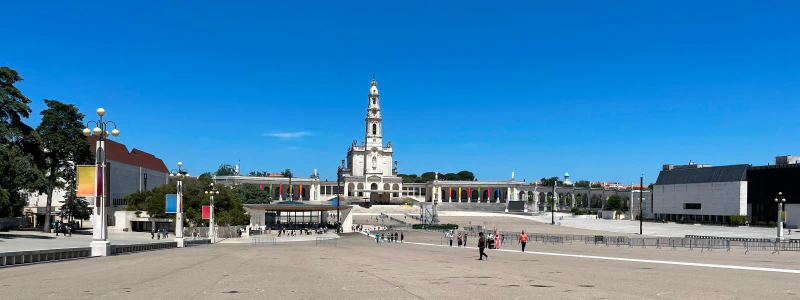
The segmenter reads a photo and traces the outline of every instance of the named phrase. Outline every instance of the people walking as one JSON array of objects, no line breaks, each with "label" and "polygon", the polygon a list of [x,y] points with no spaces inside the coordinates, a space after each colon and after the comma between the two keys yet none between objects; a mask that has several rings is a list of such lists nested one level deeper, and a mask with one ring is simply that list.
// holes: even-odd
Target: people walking
[{"label": "people walking", "polygon": [[488,261],[488,255],[484,253],[485,248],[486,244],[486,239],[483,232],[480,232],[479,235],[479,240],[478,244],[479,252],[479,260],[483,260],[484,255]]},{"label": "people walking", "polygon": [[521,246],[522,252],[525,252],[525,248],[528,240],[528,236],[526,235],[524,231],[522,231],[519,237],[519,242]]},{"label": "people walking", "polygon": [[467,247],[467,240],[468,234],[465,232],[463,236],[463,246],[466,247]]},{"label": "people walking", "polygon": [[375,234],[376,243],[378,243],[379,245],[380,241],[380,234],[378,233]]},{"label": "people walking", "polygon": [[461,247],[463,243],[462,235],[460,232],[457,237],[457,243],[458,247]]},{"label": "people walking", "polygon": [[453,245],[453,233],[448,231],[447,236],[449,240],[449,246],[452,247]]},{"label": "people walking", "polygon": [[400,235],[400,241],[402,244],[404,239],[404,235],[402,232]]},{"label": "people walking", "polygon": [[155,229],[151,229],[151,239],[155,239]]}]

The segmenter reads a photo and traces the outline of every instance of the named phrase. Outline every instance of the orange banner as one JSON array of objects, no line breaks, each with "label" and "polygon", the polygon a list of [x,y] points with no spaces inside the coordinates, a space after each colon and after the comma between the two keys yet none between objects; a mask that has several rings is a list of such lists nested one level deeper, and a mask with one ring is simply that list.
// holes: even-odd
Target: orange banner
[{"label": "orange banner", "polygon": [[77,166],[77,197],[95,197],[95,190],[97,175],[97,168],[93,165],[88,166]]}]

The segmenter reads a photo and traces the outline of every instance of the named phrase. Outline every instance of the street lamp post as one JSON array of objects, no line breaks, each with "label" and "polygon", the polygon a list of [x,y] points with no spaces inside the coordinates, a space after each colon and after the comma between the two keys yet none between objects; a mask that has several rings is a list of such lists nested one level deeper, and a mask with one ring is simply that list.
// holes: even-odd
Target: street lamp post
[{"label": "street lamp post", "polygon": [[643,233],[643,200],[644,202],[643,193],[643,177],[644,173],[640,177],[640,205],[639,207],[640,211],[639,215],[640,223],[640,230],[639,234],[642,235]]},{"label": "street lamp post", "polygon": [[782,192],[779,192],[777,197],[775,198],[775,202],[778,204],[777,235],[779,241],[782,241],[784,239],[783,232],[783,222],[785,221],[783,217],[783,205],[786,201],[786,199],[782,194]]},{"label": "street lamp post", "polygon": [[209,233],[210,243],[215,243],[216,233],[214,219],[214,195],[219,194],[219,190],[214,187],[213,181],[210,185],[210,190],[206,191],[205,190],[205,194],[209,195],[210,199],[210,210],[209,229]]},{"label": "street lamp post", "polygon": [[[85,129],[83,130],[83,134],[88,137],[92,135],[98,135],[98,140],[96,146],[96,167],[97,165],[96,191],[99,190],[96,196],[93,215],[94,219],[93,226],[93,239],[90,245],[93,256],[107,256],[111,255],[111,248],[107,233],[107,221],[105,209],[106,205],[106,196],[105,163],[105,158],[104,143],[109,134],[108,127],[111,123],[114,129],[109,133],[116,138],[120,133],[115,122],[111,121],[103,121],[103,117],[106,111],[102,108],[98,108],[96,111],[99,117],[97,121],[88,121]],[[93,124],[94,128],[90,130],[90,124]]]},{"label": "street lamp post", "polygon": [[553,192],[552,202],[551,211],[551,225],[555,225],[555,208],[557,200],[558,199],[556,190],[557,188],[557,181],[558,180],[554,181]]},{"label": "street lamp post", "polygon": [[188,170],[182,168],[182,162],[178,162],[178,169],[170,171],[169,177],[177,179],[177,205],[175,235],[175,241],[178,248],[184,247],[183,222],[183,212],[182,199],[183,195],[182,186],[182,180],[189,177]]},{"label": "street lamp post", "polygon": [[[337,224],[339,224],[341,223],[340,214],[341,191],[341,185],[343,168],[344,167],[341,166],[337,167]],[[342,160],[342,165],[344,165],[344,160]],[[338,225],[337,226],[337,230],[338,229]]]}]

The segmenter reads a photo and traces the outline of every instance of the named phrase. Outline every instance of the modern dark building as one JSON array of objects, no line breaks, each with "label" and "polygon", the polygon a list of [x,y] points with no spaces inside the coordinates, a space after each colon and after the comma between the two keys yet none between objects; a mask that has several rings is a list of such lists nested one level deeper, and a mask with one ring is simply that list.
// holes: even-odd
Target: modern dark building
[{"label": "modern dark building", "polygon": [[800,164],[794,164],[782,164],[762,166],[751,166],[747,172],[747,195],[748,213],[752,223],[761,222],[776,222],[778,215],[778,205],[774,200],[780,191],[786,199],[784,206],[786,213],[786,228],[798,228],[800,225]]}]

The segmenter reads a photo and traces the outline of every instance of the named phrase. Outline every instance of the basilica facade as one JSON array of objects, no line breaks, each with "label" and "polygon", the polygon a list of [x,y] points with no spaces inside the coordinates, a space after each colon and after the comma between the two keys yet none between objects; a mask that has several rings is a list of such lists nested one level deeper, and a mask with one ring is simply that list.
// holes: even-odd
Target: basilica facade
[{"label": "basilica facade", "polygon": [[393,161],[393,151],[391,142],[383,144],[383,137],[382,114],[380,104],[380,96],[377,85],[374,75],[368,95],[368,102],[366,111],[364,140],[360,144],[355,139],[348,149],[347,157],[343,165],[344,194],[352,198],[358,198],[378,204],[383,203],[391,203],[392,198],[398,197],[403,185],[401,178],[397,176],[397,161]]},{"label": "basilica facade", "polygon": [[[257,184],[268,193],[273,200],[282,201],[288,200],[299,201],[327,202],[341,196],[343,203],[398,204],[418,202],[436,203],[449,209],[477,209],[493,211],[539,211],[550,205],[554,205],[561,209],[569,209],[573,207],[590,208],[603,208],[607,199],[612,195],[620,195],[627,204],[636,197],[634,190],[628,190],[597,188],[579,188],[572,186],[540,186],[535,182],[517,181],[514,177],[514,171],[510,172],[510,179],[490,181],[453,181],[439,180],[438,173],[434,180],[424,183],[403,183],[398,174],[397,161],[393,160],[392,141],[384,144],[380,96],[374,74],[367,98],[364,138],[361,142],[354,140],[348,148],[346,159],[341,160],[342,181],[322,181],[316,174],[310,178],[258,177],[248,176],[215,176],[217,183],[234,185],[244,183]],[[569,184],[569,174],[565,174],[565,183]]]}]

